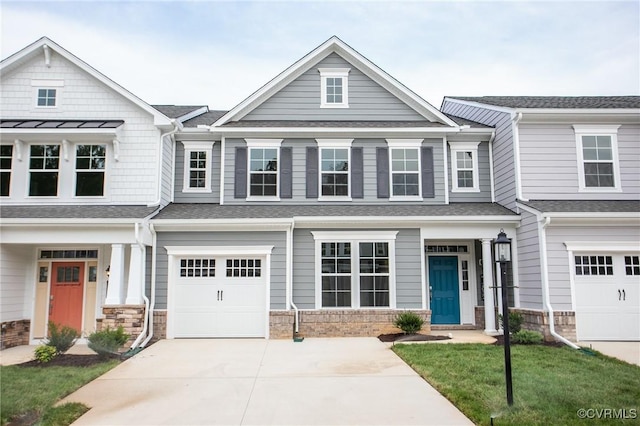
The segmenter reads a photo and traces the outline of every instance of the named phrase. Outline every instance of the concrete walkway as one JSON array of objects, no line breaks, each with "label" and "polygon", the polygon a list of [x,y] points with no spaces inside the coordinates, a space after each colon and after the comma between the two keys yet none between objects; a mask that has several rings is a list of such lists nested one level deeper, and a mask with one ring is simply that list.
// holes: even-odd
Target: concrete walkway
[{"label": "concrete walkway", "polygon": [[351,425],[356,424],[379,425],[472,425],[467,418],[376,338],[337,338],[333,339],[306,339],[300,343],[284,340],[235,339],[231,340],[163,340],[158,342],[63,400],[81,402],[92,408],[74,424],[81,425],[220,425]]}]

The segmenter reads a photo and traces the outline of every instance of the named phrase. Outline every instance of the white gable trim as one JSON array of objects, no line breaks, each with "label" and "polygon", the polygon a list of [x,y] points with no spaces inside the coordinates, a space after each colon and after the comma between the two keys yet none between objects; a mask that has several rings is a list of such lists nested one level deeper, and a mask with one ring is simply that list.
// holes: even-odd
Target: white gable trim
[{"label": "white gable trim", "polygon": [[445,115],[391,76],[349,46],[337,37],[333,36],[328,40],[292,65],[224,115],[211,126],[212,130],[230,121],[236,121],[245,116],[269,98],[301,75],[331,53],[336,53],[356,67],[367,76],[411,107],[430,121],[440,122],[455,128],[460,127]]},{"label": "white gable trim", "polygon": [[111,89],[153,116],[155,126],[171,126],[171,119],[160,112],[89,65],[53,41],[46,37],[42,38],[0,62],[0,73],[5,73],[14,67],[18,66],[24,61],[32,56],[41,54],[41,48],[46,52],[52,50]]}]

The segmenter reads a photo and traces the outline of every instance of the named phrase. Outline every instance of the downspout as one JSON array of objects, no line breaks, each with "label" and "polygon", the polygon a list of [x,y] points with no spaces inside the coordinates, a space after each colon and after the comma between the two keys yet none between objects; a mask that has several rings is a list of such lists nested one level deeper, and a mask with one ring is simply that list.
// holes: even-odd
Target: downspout
[{"label": "downspout", "polygon": [[[134,351],[138,346],[141,340],[146,336],[148,327],[149,319],[149,308],[150,304],[149,299],[146,295],[143,287],[142,295],[145,306],[145,317],[142,331],[130,347],[129,352]],[[139,225],[136,221],[135,226],[135,239],[136,243],[141,249],[142,253],[147,253],[144,245],[140,239]],[[145,286],[144,279],[142,285]]]},{"label": "downspout", "polygon": [[153,318],[153,313],[155,308],[156,292],[156,275],[157,259],[156,261],[157,253],[157,234],[155,230],[154,225],[150,222],[149,227],[152,237],[152,252],[151,275],[151,281],[150,285],[151,287],[150,296],[151,298],[150,307],[148,311],[149,320],[149,330],[148,335],[144,341],[142,342],[141,347],[144,348],[153,336],[154,331]]},{"label": "downspout", "polygon": [[290,227],[287,230],[287,242],[286,253],[288,266],[287,267],[286,274],[288,307],[292,307],[295,313],[294,318],[294,331],[296,335],[299,331],[299,310],[293,301],[293,284],[292,280],[293,274],[293,233],[295,225],[295,220],[292,220]]},{"label": "downspout", "polygon": [[549,330],[551,335],[558,340],[574,349],[580,349],[580,347],[557,333],[555,330],[554,311],[551,305],[549,290],[548,273],[548,266],[546,250],[546,228],[549,224],[552,218],[548,217],[543,218],[538,214],[538,229],[540,237],[541,274],[542,282],[543,301],[549,317]]},{"label": "downspout", "polygon": [[220,187],[219,204],[222,205],[224,204],[225,180],[225,157],[226,141],[224,135],[221,138],[221,150],[220,183]]},{"label": "downspout", "polygon": [[493,153],[493,143],[495,139],[496,135],[495,129],[491,135],[491,137],[488,143],[489,153],[490,178],[490,183],[491,199],[492,203],[496,203],[495,192],[494,170]]},{"label": "downspout", "polygon": [[156,206],[161,204],[162,198],[162,177],[163,169],[164,147],[164,137],[173,135],[179,131],[183,130],[183,125],[175,119],[171,119],[171,123],[174,127],[173,129],[160,135],[160,142],[158,158],[158,172],[157,176],[158,188],[158,195],[156,200],[148,206]]},{"label": "downspout", "polygon": [[514,168],[516,191],[516,200],[528,201],[528,199],[524,198],[522,191],[520,155],[519,133],[519,129],[518,127],[523,115],[520,111],[519,113],[512,113],[512,130],[513,146],[514,164]]}]

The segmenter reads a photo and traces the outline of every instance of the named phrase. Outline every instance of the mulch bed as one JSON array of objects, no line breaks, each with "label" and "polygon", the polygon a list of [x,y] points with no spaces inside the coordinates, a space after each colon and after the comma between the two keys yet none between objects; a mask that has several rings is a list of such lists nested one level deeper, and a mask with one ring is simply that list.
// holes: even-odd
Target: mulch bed
[{"label": "mulch bed", "polygon": [[[555,341],[543,341],[543,342],[538,345],[540,345],[559,348],[565,346],[565,344],[561,342]],[[502,335],[498,335],[494,336],[496,340],[497,341],[492,344],[499,346],[504,346],[504,336]],[[515,343],[511,340],[510,345],[520,345],[519,343]]]},{"label": "mulch bed", "polygon": [[[36,360],[29,361],[21,364],[16,365],[20,367],[52,367],[56,366],[75,367],[86,367],[105,362],[105,359],[96,354],[97,355],[84,355],[62,354],[57,356],[47,363],[41,363]],[[117,356],[112,359],[119,359]]]},{"label": "mulch bed", "polygon": [[383,334],[378,336],[378,339],[383,342],[396,342],[419,341],[428,341],[445,340],[449,340],[450,338],[446,336],[432,335],[418,334],[414,334],[396,333],[394,334]]}]

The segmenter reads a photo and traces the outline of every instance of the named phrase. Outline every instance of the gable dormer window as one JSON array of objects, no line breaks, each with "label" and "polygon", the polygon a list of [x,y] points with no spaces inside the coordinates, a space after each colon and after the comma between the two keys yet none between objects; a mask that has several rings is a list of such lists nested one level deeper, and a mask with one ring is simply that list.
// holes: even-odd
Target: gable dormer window
[{"label": "gable dormer window", "polygon": [[350,69],[348,68],[321,68],[319,69],[321,81],[321,108],[348,108],[348,76]]}]

